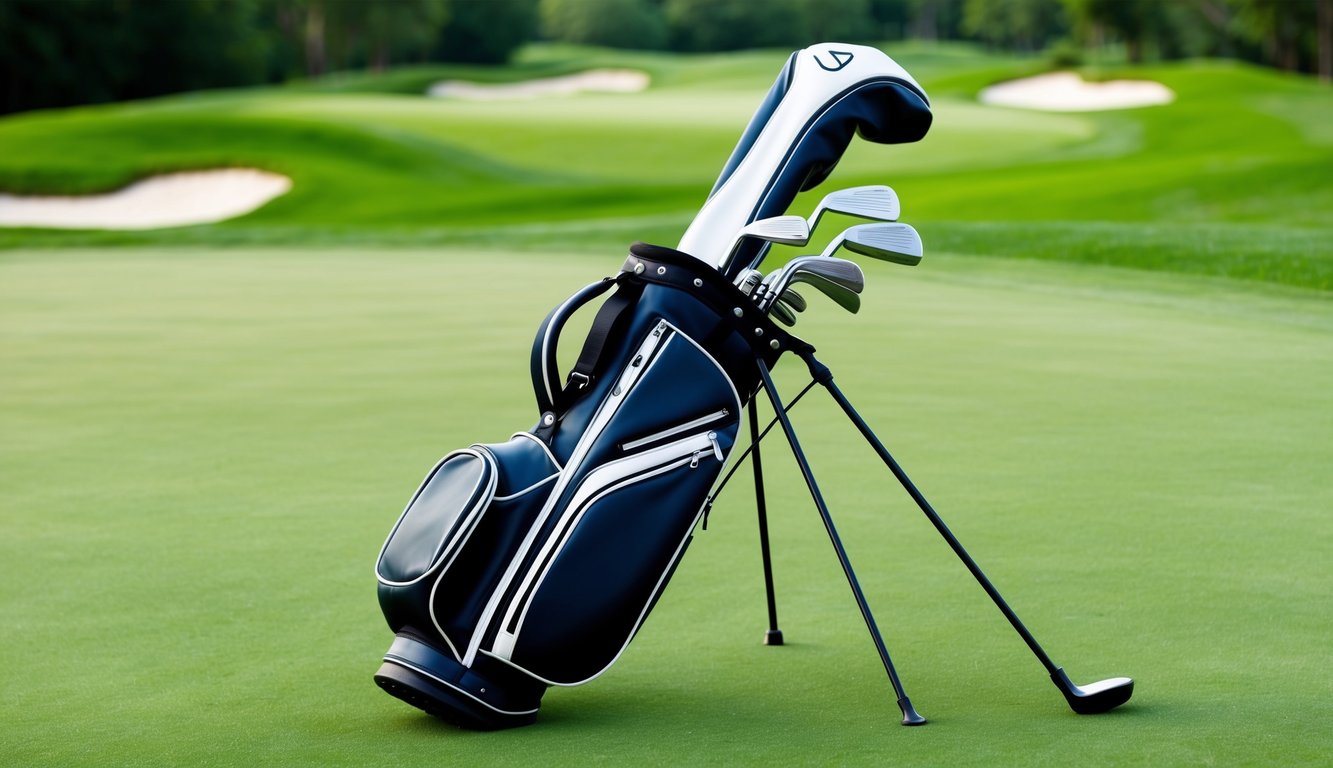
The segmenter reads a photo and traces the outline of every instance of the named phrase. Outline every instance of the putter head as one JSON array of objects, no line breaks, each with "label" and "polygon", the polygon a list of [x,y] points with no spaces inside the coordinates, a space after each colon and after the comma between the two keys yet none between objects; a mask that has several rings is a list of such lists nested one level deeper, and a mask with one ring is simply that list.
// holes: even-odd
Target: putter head
[{"label": "putter head", "polygon": [[1133,692],[1134,682],[1131,678],[1121,677],[1107,679],[1081,687],[1073,684],[1062,668],[1058,668],[1050,677],[1063,694],[1072,710],[1079,714],[1100,714],[1115,708],[1129,700]]},{"label": "putter head", "polygon": [[890,262],[911,266],[918,264],[923,257],[923,247],[921,239],[916,230],[909,225],[900,223],[879,223],[853,226],[845,231],[840,237],[840,246],[851,252]]},{"label": "putter head", "polygon": [[831,212],[880,221],[897,221],[900,214],[900,203],[897,194],[887,185],[868,185],[834,191],[825,196],[808,219],[810,230],[814,229],[824,213]]},{"label": "putter head", "polygon": [[725,273],[729,271],[736,253],[745,238],[754,238],[770,243],[802,246],[808,242],[810,235],[809,225],[803,217],[791,215],[784,215],[756,220],[742,227],[735,236],[732,245],[717,266]]}]

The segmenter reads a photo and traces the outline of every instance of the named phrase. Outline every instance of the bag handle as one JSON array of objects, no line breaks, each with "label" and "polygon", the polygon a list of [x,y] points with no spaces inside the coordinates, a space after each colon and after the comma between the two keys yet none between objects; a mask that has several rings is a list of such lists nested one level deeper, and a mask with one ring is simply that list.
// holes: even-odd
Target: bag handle
[{"label": "bag handle", "polygon": [[[538,407],[543,416],[563,410],[578,393],[592,384],[596,367],[604,348],[627,313],[637,300],[641,285],[634,289],[612,276],[584,287],[551,311],[540,326],[533,343],[530,363],[534,392]],[[593,322],[578,359],[563,385],[558,368],[557,354],[560,335],[568,319],[582,307],[617,285],[622,287],[603,304]]]}]

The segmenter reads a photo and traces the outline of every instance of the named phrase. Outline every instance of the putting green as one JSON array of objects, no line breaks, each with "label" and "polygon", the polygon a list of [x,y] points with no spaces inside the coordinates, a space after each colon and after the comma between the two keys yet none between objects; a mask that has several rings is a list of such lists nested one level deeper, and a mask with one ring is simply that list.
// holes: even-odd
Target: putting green
[{"label": "putting green", "polygon": [[[536,419],[526,376],[530,335],[551,305],[619,263],[619,253],[574,256],[495,251],[123,251],[8,251],[0,256],[0,561],[8,565],[0,590],[1,730],[7,761],[15,765],[697,764],[1052,765],[1320,764],[1333,748],[1327,657],[1333,404],[1333,313],[1325,294],[1093,266],[975,259],[936,253],[915,270],[870,263],[863,312],[848,317],[818,296],[798,328],[1055,659],[1079,682],[1130,674],[1139,688],[1125,708],[1097,718],[1072,715],[1030,654],[826,399],[812,393],[793,414],[914,704],[933,724],[901,729],[887,683],[814,513],[776,442],[766,450],[779,602],[788,647],[763,648],[764,604],[747,481],[729,487],[653,615],[618,664],[587,687],[549,692],[537,726],[482,735],[447,728],[380,692],[369,679],[390,639],[375,603],[372,562],[401,505],[438,455],[474,441],[500,440]],[[777,373],[788,393],[804,383],[801,368],[787,360]]]}]

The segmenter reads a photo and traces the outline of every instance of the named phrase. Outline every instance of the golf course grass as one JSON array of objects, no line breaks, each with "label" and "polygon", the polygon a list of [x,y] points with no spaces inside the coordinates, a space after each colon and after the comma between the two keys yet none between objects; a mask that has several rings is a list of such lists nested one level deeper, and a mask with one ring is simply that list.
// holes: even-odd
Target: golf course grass
[{"label": "golf course grass", "polygon": [[[457,731],[384,694],[370,680],[391,637],[375,602],[374,558],[412,490],[442,453],[530,427],[537,418],[527,371],[532,334],[552,305],[618,267],[629,240],[676,242],[784,57],[779,51],[690,58],[534,46],[517,64],[482,79],[516,79],[596,66],[637,66],[655,77],[649,92],[537,102],[453,103],[411,95],[424,84],[465,70],[419,69],[281,88],[203,94],[0,118],[0,190],[49,193],[103,190],[160,170],[250,165],[292,176],[293,191],[252,214],[221,224],[144,232],[0,230],[0,695],[0,761],[13,766],[272,765],[1324,765],[1333,749],[1333,681],[1328,668],[1333,436],[1333,92],[1309,82],[1230,64],[1203,62],[1131,70],[1177,91],[1173,106],[1086,115],[1054,115],[977,106],[976,89],[1039,65],[941,46],[891,50],[933,94],[937,123],[925,142],[896,148],[854,143],[831,180],[792,207],[801,213],[835,185],[890,183],[925,239],[927,258],[914,269],[867,260],[863,309],[851,316],[814,293],[797,329],[1058,664],[1078,683],[1122,675],[1136,678],[1134,699],[1105,716],[1074,716],[1037,662],[828,398],[811,392],[792,415],[907,690],[929,726],[903,729],[889,685],[794,465],[776,440],[764,451],[779,609],[787,646],[762,646],[766,619],[751,485],[744,471],[727,488],[651,616],[617,664],[589,685],[549,691],[535,726],[491,734]],[[776,378],[789,397],[807,382],[804,367],[784,359]]]},{"label": "golf course grass", "polygon": [[[1127,278],[1118,270],[943,256],[914,270],[870,264],[865,307],[857,317],[814,306],[802,329],[901,461],[1053,655],[1078,682],[1125,674],[1139,680],[1134,700],[1102,717],[1073,716],[1026,649],[826,399],[812,393],[794,415],[910,694],[932,724],[921,730],[899,728],[893,696],[794,469],[776,448],[767,453],[779,604],[788,647],[763,648],[764,606],[748,483],[730,485],[645,628],[613,670],[585,687],[550,692],[536,727],[488,736],[452,730],[383,694],[369,680],[390,638],[376,607],[371,567],[381,542],[419,478],[442,452],[527,427],[536,418],[525,371],[528,336],[547,307],[618,260],[520,252],[364,251],[11,252],[0,291],[5,374],[0,403],[5,495],[3,660],[6,758],[14,765],[263,764],[498,764],[877,763],[949,765],[1067,764],[1074,753],[1104,765],[1315,764],[1332,748],[1326,654],[1333,362],[1328,354],[1333,315],[1326,301],[1192,277]],[[777,372],[789,393],[804,382],[802,368],[787,361]],[[503,287],[507,311],[495,312],[493,291]]]}]

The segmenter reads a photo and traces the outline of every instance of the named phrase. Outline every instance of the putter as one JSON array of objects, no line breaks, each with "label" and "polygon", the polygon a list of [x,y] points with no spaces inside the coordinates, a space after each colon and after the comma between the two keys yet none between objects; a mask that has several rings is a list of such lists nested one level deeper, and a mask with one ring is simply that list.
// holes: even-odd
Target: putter
[{"label": "putter", "polygon": [[923,257],[923,248],[920,236],[911,225],[899,223],[877,223],[852,226],[841,233],[823,250],[822,256],[832,256],[840,247],[855,253],[890,262],[911,266],[918,264]]},{"label": "putter", "polygon": [[817,378],[941,535],[946,542],[1022,638],[1049,674],[1053,682],[1061,691],[1071,709],[1078,714],[1100,714],[1115,708],[1129,700],[1133,693],[1134,681],[1127,677],[1110,678],[1083,686],[1075,685],[1061,667],[1057,667],[964,548],[898,463],[841,391],[825,367],[813,357],[813,351],[800,354],[813,372],[821,372]]}]

